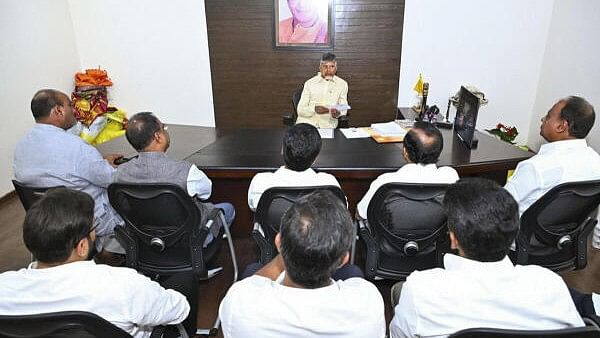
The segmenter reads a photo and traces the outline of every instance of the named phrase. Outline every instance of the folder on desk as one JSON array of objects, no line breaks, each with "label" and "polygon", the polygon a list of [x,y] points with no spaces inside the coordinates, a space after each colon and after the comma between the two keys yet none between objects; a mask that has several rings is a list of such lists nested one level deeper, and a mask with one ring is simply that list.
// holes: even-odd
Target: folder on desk
[{"label": "folder on desk", "polygon": [[365,128],[365,129],[377,143],[384,143],[403,142],[404,137],[408,131],[396,123],[392,121],[387,123],[377,123],[371,124],[371,128]]}]

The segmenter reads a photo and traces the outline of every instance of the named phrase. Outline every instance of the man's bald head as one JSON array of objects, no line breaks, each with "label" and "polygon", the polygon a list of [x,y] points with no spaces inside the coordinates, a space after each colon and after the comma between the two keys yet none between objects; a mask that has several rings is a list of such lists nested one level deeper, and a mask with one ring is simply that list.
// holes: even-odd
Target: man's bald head
[{"label": "man's bald head", "polygon": [[419,121],[414,124],[412,129],[407,133],[404,139],[404,148],[407,160],[413,163],[428,164],[436,163],[438,160],[443,148],[443,139],[440,131],[429,122]]}]

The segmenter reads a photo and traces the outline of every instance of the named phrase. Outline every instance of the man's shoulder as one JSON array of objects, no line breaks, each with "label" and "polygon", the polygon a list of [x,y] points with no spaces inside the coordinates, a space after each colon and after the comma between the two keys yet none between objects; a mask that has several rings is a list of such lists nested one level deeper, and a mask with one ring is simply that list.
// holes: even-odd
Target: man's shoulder
[{"label": "man's shoulder", "polygon": [[322,77],[318,74],[317,74],[305,81],[304,86],[309,86],[319,82],[321,78]]},{"label": "man's shoulder", "polygon": [[344,86],[348,86],[347,82],[342,78],[336,75],[334,75],[334,81],[335,81],[340,84]]}]

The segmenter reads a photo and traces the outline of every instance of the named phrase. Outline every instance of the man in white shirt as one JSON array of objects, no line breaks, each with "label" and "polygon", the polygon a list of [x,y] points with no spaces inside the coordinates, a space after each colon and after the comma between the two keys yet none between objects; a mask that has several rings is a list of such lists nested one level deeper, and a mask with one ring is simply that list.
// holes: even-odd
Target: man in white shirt
[{"label": "man in white shirt", "polygon": [[533,265],[514,266],[507,256],[509,248],[517,233],[519,220],[517,204],[507,191],[490,180],[479,178],[463,178],[448,188],[443,202],[448,218],[449,235],[452,249],[457,250],[458,255],[446,254],[444,258],[444,268],[413,272],[403,284],[398,304],[395,308],[395,315],[390,325],[391,337],[444,337],[462,329],[478,327],[530,330],[545,330],[584,326],[572,300],[567,287],[561,277],[548,269]]},{"label": "man in white shirt", "polygon": [[90,196],[82,192],[60,188],[49,192],[28,210],[23,225],[23,238],[26,246],[36,260],[27,268],[0,274],[0,315],[23,315],[67,311],[84,311],[96,314],[136,337],[149,337],[153,326],[175,324],[186,320],[188,332],[195,333],[197,286],[191,274],[172,276],[162,284],[179,285],[181,292],[188,292],[192,302],[192,312],[185,296],[176,291],[166,289],[132,269],[98,265],[88,260],[95,238],[94,213],[94,202]]},{"label": "man in white shirt", "polygon": [[362,278],[351,278],[341,281],[334,281],[331,277],[335,270],[347,262],[353,235],[352,221],[345,205],[329,191],[319,191],[299,199],[282,217],[281,231],[276,237],[275,242],[280,254],[255,274],[234,284],[221,303],[219,313],[225,337],[358,337],[385,337],[384,307],[382,297],[375,286]]},{"label": "man in white shirt", "polygon": [[340,111],[333,106],[348,104],[347,98],[348,88],[348,83],[336,75],[337,69],[337,63],[335,54],[329,53],[324,53],[321,59],[318,74],[305,82],[300,100],[298,104],[297,111],[298,115],[296,123],[307,123],[313,125],[318,128],[333,128],[337,127],[339,117],[348,113],[345,109]]},{"label": "man in white shirt", "polygon": [[441,132],[429,122],[418,121],[406,135],[403,142],[403,147],[402,154],[407,163],[395,172],[382,174],[372,182],[369,189],[365,195],[357,205],[357,213],[360,218],[366,219],[368,207],[371,200],[376,192],[383,184],[396,182],[401,183],[455,183],[459,178],[458,173],[452,167],[437,167],[436,164],[443,148],[443,138]]},{"label": "man in white shirt", "polygon": [[268,189],[274,187],[322,186],[331,185],[339,187],[340,186],[337,180],[333,175],[326,173],[317,173],[309,167],[312,165],[319,153],[321,148],[321,138],[316,128],[310,124],[302,123],[288,128],[285,132],[283,139],[283,144],[282,149],[285,166],[281,167],[273,173],[259,173],[254,176],[250,184],[248,194],[248,204],[251,210],[255,211],[261,196]]},{"label": "man in white shirt", "polygon": [[588,146],[585,139],[594,124],[595,114],[593,106],[584,99],[576,96],[571,96],[557,102],[541,120],[540,135],[549,143],[542,145],[537,155],[519,163],[513,175],[506,184],[505,187],[515,199],[519,206],[520,216],[536,201],[549,190],[562,183],[600,179],[600,156],[595,150]]},{"label": "man in white shirt", "polygon": [[[235,210],[231,203],[223,203],[213,204],[205,201],[211,196],[212,182],[196,165],[188,161],[169,158],[166,153],[170,145],[170,136],[166,127],[152,112],[142,112],[136,114],[129,120],[126,132],[126,138],[132,146],[138,152],[138,156],[119,166],[114,176],[114,181],[121,183],[170,183],[178,185],[192,197],[201,211],[201,217],[200,224],[205,224],[207,216],[212,209],[219,208],[223,210],[227,225],[231,225],[235,217]],[[208,245],[221,230],[221,222],[217,221],[208,235],[204,245]]]}]

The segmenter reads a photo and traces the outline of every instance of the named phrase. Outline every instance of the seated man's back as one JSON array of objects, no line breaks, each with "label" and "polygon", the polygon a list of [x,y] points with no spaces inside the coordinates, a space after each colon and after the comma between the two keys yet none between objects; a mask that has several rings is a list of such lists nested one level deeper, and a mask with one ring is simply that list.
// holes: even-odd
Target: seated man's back
[{"label": "seated man's back", "polygon": [[449,187],[444,198],[444,206],[447,214],[451,248],[457,251],[458,255],[446,254],[444,258],[444,269],[439,268],[412,273],[402,286],[400,296],[390,328],[391,337],[412,337],[416,336],[443,337],[463,329],[479,327],[531,330],[547,330],[585,325],[576,310],[565,283],[562,278],[550,270],[537,266],[513,266],[507,254],[518,230],[518,206],[509,193],[492,181],[477,178],[465,178]]},{"label": "seated man's back", "polygon": [[[93,225],[93,200],[85,193],[61,188],[50,191],[31,207],[27,212],[23,226],[23,239],[28,249],[37,260],[28,267],[17,271],[11,271],[0,274],[0,315],[21,315],[68,311],[85,311],[93,313],[105,319],[136,337],[148,337],[154,326],[180,323],[185,320],[190,312],[190,306],[184,296],[177,291],[164,289],[157,283],[129,268],[120,268],[97,264],[87,260],[90,256],[95,237],[95,229]],[[190,325],[195,327],[195,312]]]},{"label": "seated man's back", "polygon": [[267,189],[275,187],[293,187],[340,186],[339,182],[333,175],[326,173],[316,173],[310,166],[312,165],[319,153],[321,148],[321,138],[317,130],[314,126],[303,123],[299,123],[287,129],[284,135],[283,142],[283,154],[285,166],[281,167],[272,173],[259,173],[254,176],[250,184],[248,195],[248,203],[251,210],[256,209],[262,195]]},{"label": "seated man's back", "polygon": [[62,186],[85,192],[95,200],[95,208],[94,212],[98,226],[97,231],[99,237],[111,234],[116,225],[123,222],[110,205],[107,194],[106,189],[111,182],[114,169],[101,155],[98,150],[86,143],[81,138],[64,131],[76,122],[73,113],[68,97],[62,93],[50,90],[45,90],[37,93],[32,100],[32,110],[37,123],[20,141],[16,146],[13,165],[16,180],[28,186],[45,187]]},{"label": "seated man's back", "polygon": [[280,232],[275,236],[275,244],[280,254],[253,275],[233,285],[221,303],[219,313],[222,323],[224,336],[229,338],[248,337],[385,337],[385,320],[382,296],[375,286],[362,278],[353,277],[342,281],[332,280],[333,272],[348,262],[353,233],[353,224],[345,205],[329,191],[318,191],[302,197],[282,216]]},{"label": "seated man's back", "polygon": [[557,102],[542,119],[540,134],[548,143],[542,145],[537,155],[519,163],[514,173],[505,186],[519,205],[520,214],[524,213],[531,205],[552,188],[562,183],[600,179],[600,156],[595,150],[588,146],[585,139],[594,124],[595,118],[595,112],[593,106],[582,97],[571,96]]}]

